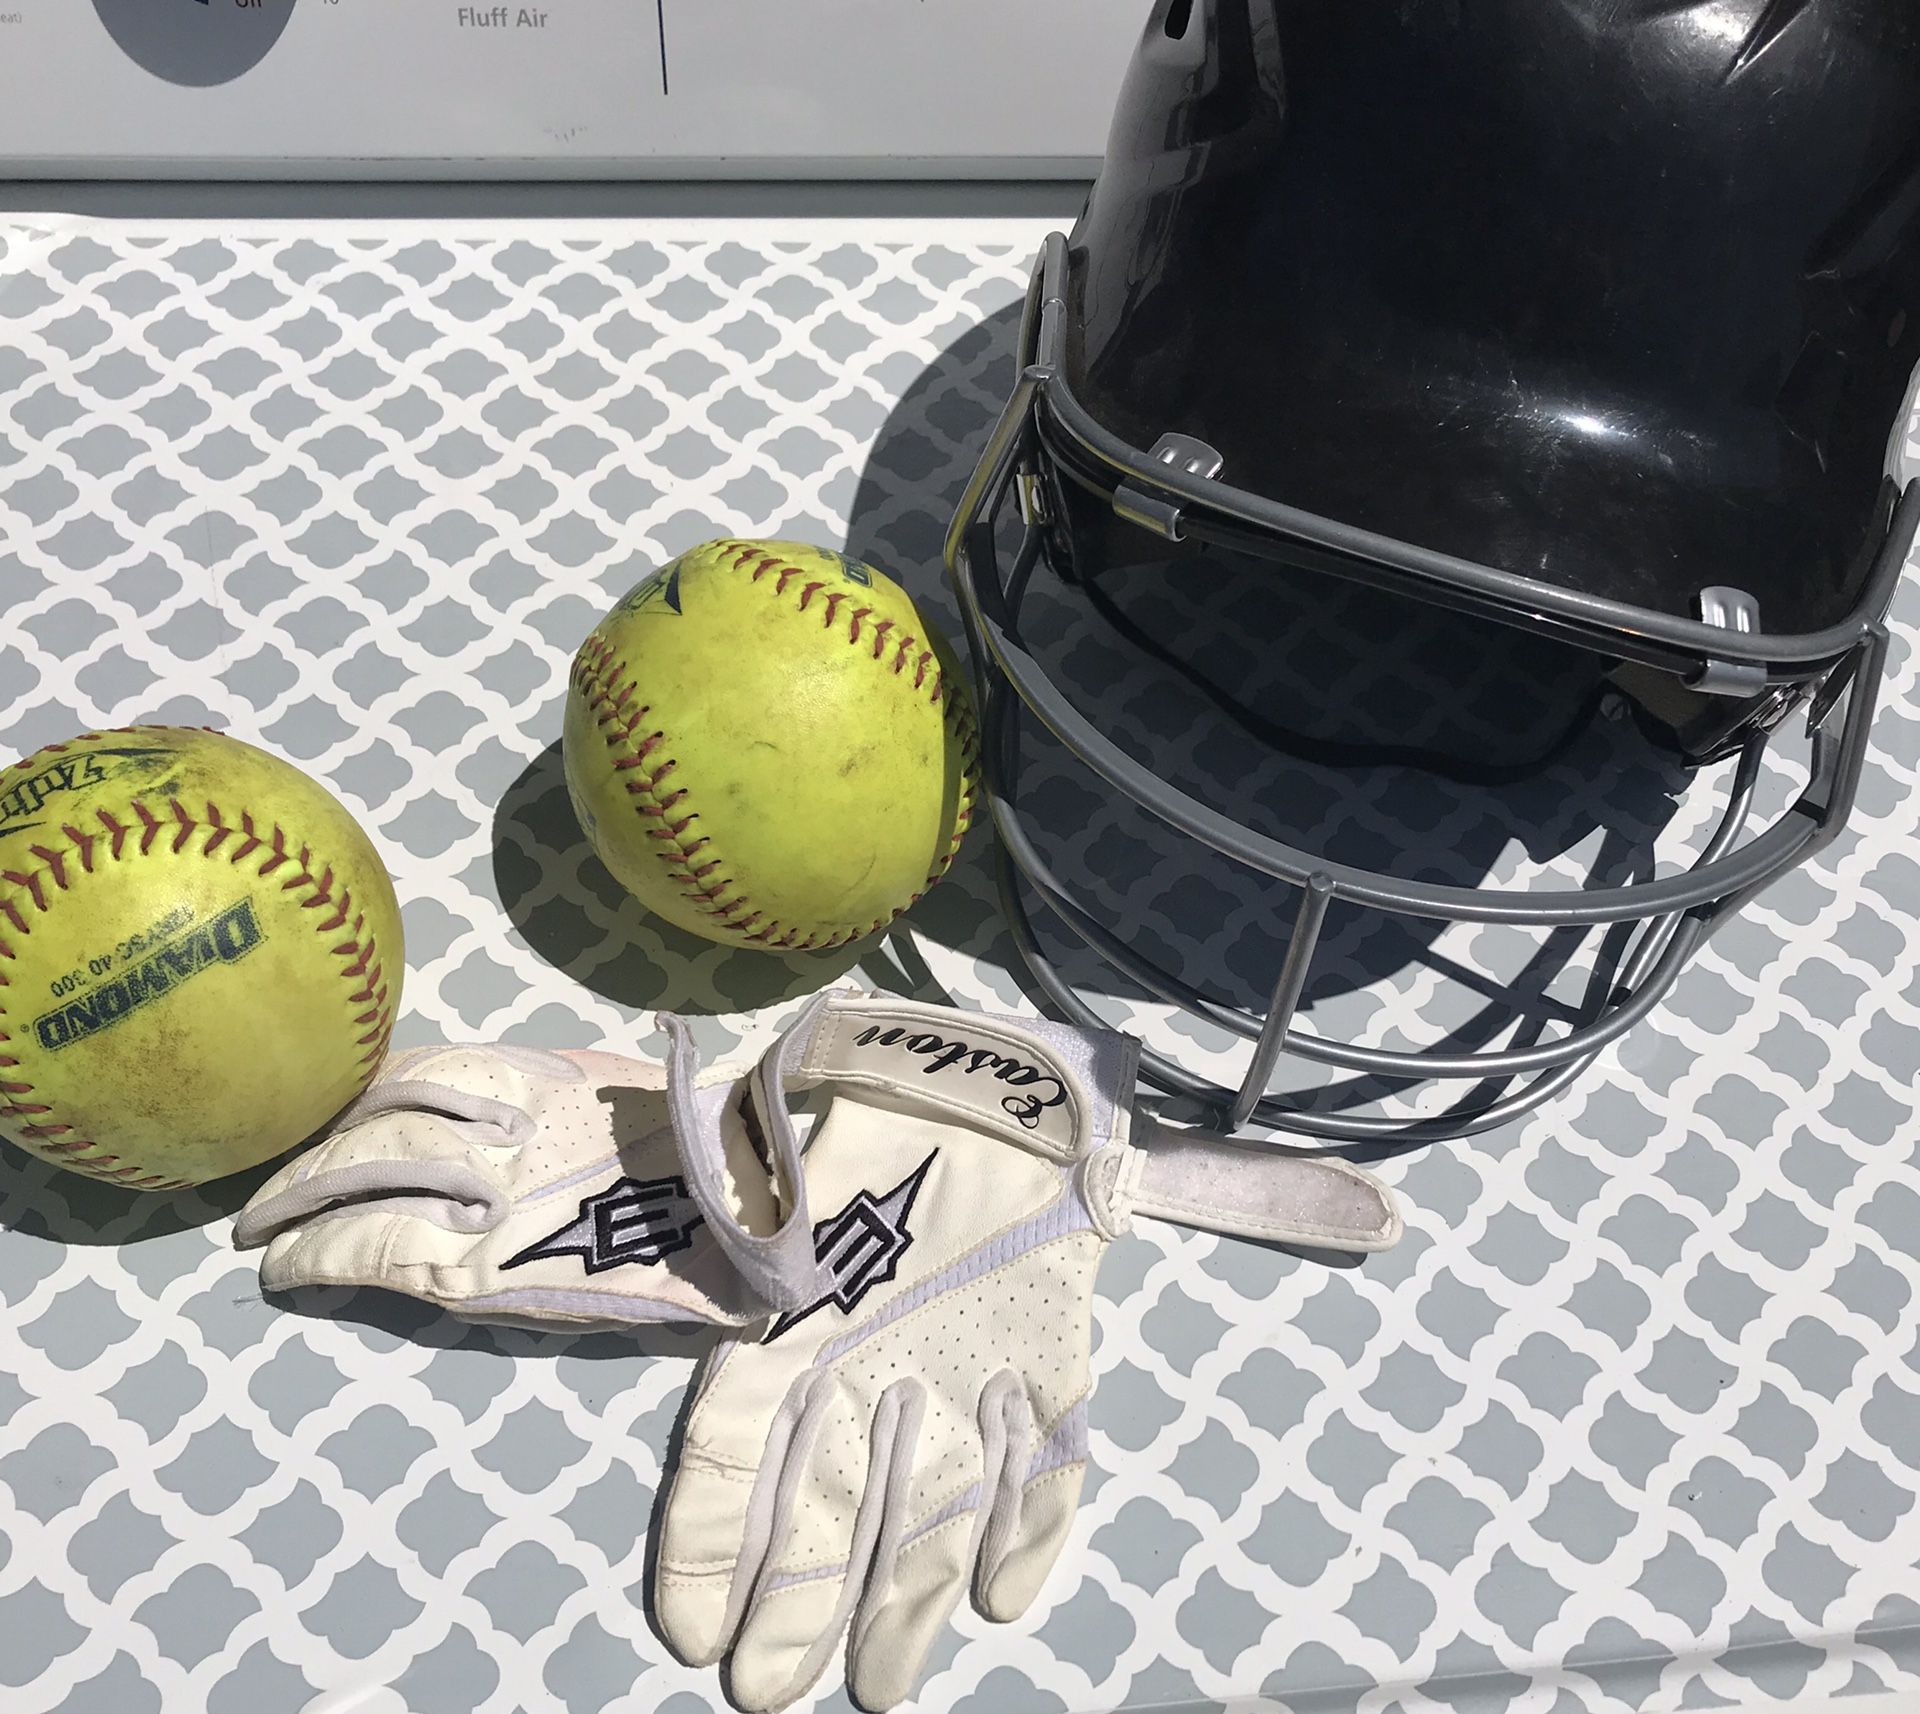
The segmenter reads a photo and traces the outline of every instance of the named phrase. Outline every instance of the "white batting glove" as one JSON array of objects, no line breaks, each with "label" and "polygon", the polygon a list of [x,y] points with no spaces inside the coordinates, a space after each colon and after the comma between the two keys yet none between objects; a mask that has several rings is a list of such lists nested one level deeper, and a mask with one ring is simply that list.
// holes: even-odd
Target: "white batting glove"
[{"label": "white batting glove", "polygon": [[378,1287],[408,1293],[461,1316],[537,1326],[607,1327],[682,1320],[736,1326],[813,1297],[817,1279],[796,1140],[784,1132],[770,1166],[763,1159],[743,1117],[739,1069],[699,1072],[685,1029],[675,1019],[673,1090],[666,1069],[612,1054],[496,1046],[439,1047],[401,1054],[340,1118],[329,1137],[273,1176],[249,1202],[234,1225],[239,1247],[265,1246],[260,1279],[268,1291],[318,1284]]},{"label": "white batting glove", "polygon": [[848,1687],[861,1705],[885,1710],[911,1694],[931,1644],[970,1585],[987,1617],[1012,1620],[1033,1601],[1070,1528],[1086,1466],[1093,1276],[1109,1241],[1142,1212],[1251,1237],[1361,1250],[1393,1244],[1401,1221],[1383,1185],[1346,1164],[1164,1130],[1136,1148],[1130,1111],[1138,1047],[1127,1037],[881,999],[833,998],[804,1018],[763,1063],[752,1094],[768,1137],[790,1136],[784,1093],[823,1084],[834,1094],[804,1159],[823,1281],[815,1298],[722,1345],[702,1374],[664,1514],[655,1583],[657,1615],[671,1644],[693,1664],[731,1655],[731,1695],[747,1711],[781,1709],[811,1687],[848,1631]]}]

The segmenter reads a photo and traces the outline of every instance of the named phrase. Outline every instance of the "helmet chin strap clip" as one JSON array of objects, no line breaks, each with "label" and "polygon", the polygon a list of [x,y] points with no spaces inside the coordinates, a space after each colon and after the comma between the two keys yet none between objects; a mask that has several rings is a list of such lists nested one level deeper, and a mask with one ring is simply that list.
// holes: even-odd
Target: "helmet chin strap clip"
[{"label": "helmet chin strap clip", "polygon": [[1030,527],[1046,525],[1051,522],[1051,511],[1046,498],[1044,484],[1037,471],[1024,468],[1015,474],[1016,501],[1022,523]]},{"label": "helmet chin strap clip", "polygon": [[[1701,589],[1697,597],[1699,616],[1703,622],[1744,636],[1759,632],[1759,604],[1749,592],[1733,586],[1709,586]],[[1765,666],[1755,662],[1709,660],[1687,682],[1690,688],[1707,695],[1748,698],[1764,693],[1768,683]]]},{"label": "helmet chin strap clip", "polygon": [[[1170,541],[1180,541],[1184,535],[1181,506],[1163,495],[1151,493],[1132,483],[1121,483],[1113,491],[1112,506],[1116,514],[1128,521],[1143,526]],[[1149,455],[1152,461],[1202,479],[1216,479],[1224,465],[1224,456],[1209,444],[1193,436],[1177,433],[1165,433],[1156,441]]]}]

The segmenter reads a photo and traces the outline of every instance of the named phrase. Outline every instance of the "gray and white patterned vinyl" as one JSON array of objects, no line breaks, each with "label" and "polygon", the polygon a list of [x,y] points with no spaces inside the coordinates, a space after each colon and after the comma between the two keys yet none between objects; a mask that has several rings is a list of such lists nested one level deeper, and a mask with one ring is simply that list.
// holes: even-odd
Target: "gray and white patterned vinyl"
[{"label": "gray and white patterned vinyl", "polygon": [[[1381,1158],[1409,1216],[1403,1245],[1352,1268],[1142,1222],[1101,1274],[1089,1490],[1069,1552],[1031,1614],[1010,1628],[962,1615],[916,1704],[928,1714],[1254,1707],[1304,1714],[1617,1714],[1874,1689],[1920,1698],[1920,1171],[1913,1161],[1920,1052],[1920,585],[1910,579],[1856,826],[1714,941],[1664,1010],[1563,1099],[1488,1138]],[[608,604],[663,558],[719,532],[811,537],[877,561],[951,621],[937,556],[950,506],[1007,388],[1035,223],[166,225],[45,218],[0,223],[0,751],[136,720],[211,723],[278,750],[330,783],[374,832],[403,897],[410,955],[402,1043],[453,1037],[658,1050],[654,1007],[694,1013],[707,1046],[760,1039],[835,979],[1000,1008],[1032,1006],[996,904],[985,838],[890,938],[833,958],[775,958],[691,941],[626,901],[583,846],[558,776],[559,706],[571,651]],[[647,1528],[697,1341],[480,1330],[371,1292],[265,1302],[227,1220],[254,1180],[146,1200],[60,1174],[0,1151],[0,1706],[10,1714],[517,1714],[687,1714],[722,1705],[716,1676],[675,1663],[646,1619]],[[1571,763],[1499,815],[1463,796],[1318,798],[1296,768],[1241,754],[1058,603],[1037,624],[1109,714],[1223,793],[1496,880],[1578,878],[1644,835],[1677,852],[1707,821],[1684,782]],[[1110,914],[1250,996],[1271,980],[1273,901],[1129,830],[1073,765],[1035,745],[1036,814]],[[1493,933],[1424,945],[1357,922],[1339,927],[1308,1017],[1420,1040],[1458,1028],[1535,954]],[[1235,1062],[1229,1045],[1108,988],[1110,1012],[1216,1072]],[[846,1706],[834,1674],[811,1706]]]}]

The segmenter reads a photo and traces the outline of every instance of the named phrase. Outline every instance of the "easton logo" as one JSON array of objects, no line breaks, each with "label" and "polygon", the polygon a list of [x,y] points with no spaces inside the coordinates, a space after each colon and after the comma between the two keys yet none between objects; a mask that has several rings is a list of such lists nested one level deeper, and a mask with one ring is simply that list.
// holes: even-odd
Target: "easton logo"
[{"label": "easton logo", "polygon": [[34,1031],[41,1048],[53,1052],[97,1036],[206,969],[236,963],[258,947],[264,939],[251,900],[242,900],[212,919],[163,944],[98,987],[35,1020]]},{"label": "easton logo", "polygon": [[878,1196],[865,1190],[858,1192],[837,1214],[816,1224],[814,1234],[816,1257],[831,1284],[828,1293],[810,1305],[779,1317],[767,1334],[769,1342],[830,1303],[850,1313],[873,1288],[892,1280],[913,1240],[907,1225],[908,1215],[938,1151],[932,1151],[905,1180]]},{"label": "easton logo", "polygon": [[589,1275],[626,1264],[653,1265],[690,1246],[702,1218],[681,1177],[675,1176],[645,1182],[622,1176],[611,1187],[580,1200],[577,1216],[557,1231],[536,1241],[500,1265],[504,1269],[521,1266],[543,1257],[577,1256]]},{"label": "easton logo", "polygon": [[867,1026],[855,1039],[858,1046],[878,1045],[903,1048],[907,1053],[925,1058],[922,1073],[931,1077],[958,1067],[966,1075],[983,1075],[1027,1092],[1004,1097],[1000,1106],[1029,1130],[1038,1128],[1043,1113],[1063,1103],[1067,1095],[1061,1079],[1013,1056],[971,1046],[967,1041],[926,1032],[910,1032],[897,1027]]},{"label": "easton logo", "polygon": [[76,792],[104,783],[115,770],[114,763],[127,760],[142,760],[169,754],[163,750],[143,749],[97,749],[56,760],[0,794],[0,838],[40,825],[38,818],[49,800],[66,793]]}]

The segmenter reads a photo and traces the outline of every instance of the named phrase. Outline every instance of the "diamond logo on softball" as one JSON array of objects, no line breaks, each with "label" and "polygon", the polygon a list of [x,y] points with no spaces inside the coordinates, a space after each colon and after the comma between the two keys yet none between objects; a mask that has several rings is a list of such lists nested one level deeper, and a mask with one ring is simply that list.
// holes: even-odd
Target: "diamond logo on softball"
[{"label": "diamond logo on softball", "polygon": [[627,1264],[650,1266],[690,1247],[702,1217],[682,1178],[676,1176],[645,1181],[622,1177],[611,1186],[579,1201],[577,1217],[500,1264],[503,1270],[524,1265],[543,1257],[578,1256],[589,1275]]},{"label": "diamond logo on softball", "polygon": [[936,1149],[906,1178],[885,1193],[858,1192],[838,1213],[814,1225],[815,1254],[832,1283],[826,1294],[808,1306],[780,1317],[767,1333],[770,1342],[830,1303],[849,1314],[872,1289],[895,1278],[900,1261],[914,1240],[906,1222],[924,1180],[937,1154]]}]

